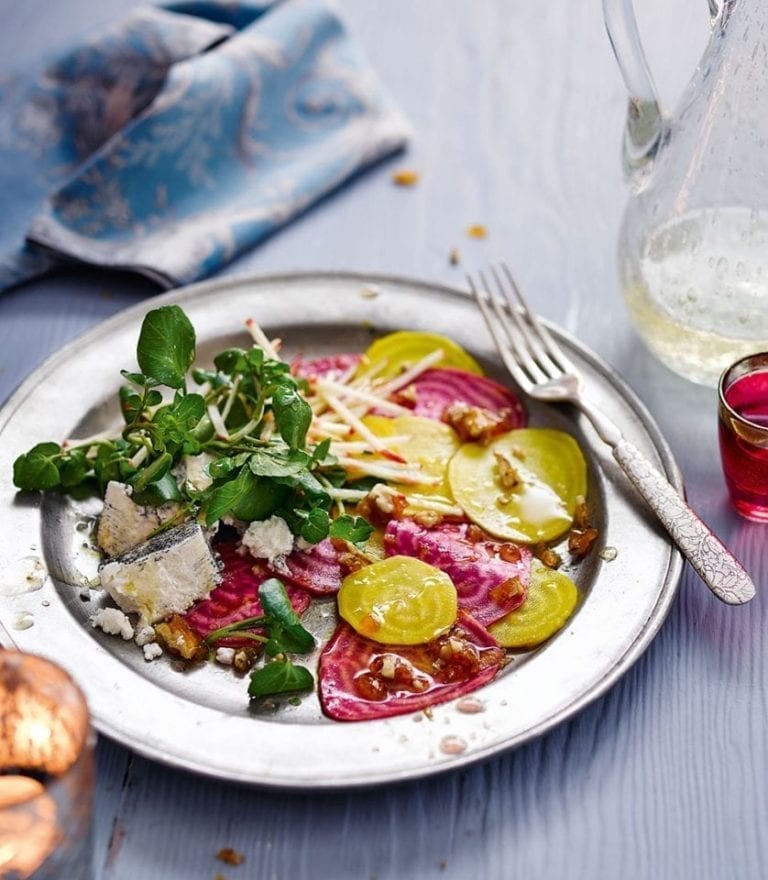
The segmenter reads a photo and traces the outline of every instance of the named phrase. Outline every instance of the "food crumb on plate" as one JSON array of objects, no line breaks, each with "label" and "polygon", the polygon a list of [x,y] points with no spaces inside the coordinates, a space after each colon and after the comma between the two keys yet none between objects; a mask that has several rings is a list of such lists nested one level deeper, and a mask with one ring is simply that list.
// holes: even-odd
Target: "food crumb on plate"
[{"label": "food crumb on plate", "polygon": [[612,561],[617,558],[618,552],[616,548],[611,546],[607,546],[598,553],[599,557],[605,561]]},{"label": "food crumb on plate", "polygon": [[230,847],[226,847],[219,850],[216,855],[216,858],[225,863],[234,866],[240,866],[245,860],[244,854]]},{"label": "food crumb on plate", "polygon": [[403,187],[411,187],[415,185],[419,182],[420,177],[419,173],[411,169],[401,169],[392,173],[392,180],[394,184]]},{"label": "food crumb on plate", "polygon": [[460,254],[458,248],[454,247],[449,250],[449,263],[451,266],[455,266],[459,264],[460,260]]},{"label": "food crumb on plate", "polygon": [[471,224],[467,229],[467,235],[472,238],[479,239],[483,239],[487,237],[488,233],[487,229],[484,225],[480,224]]}]

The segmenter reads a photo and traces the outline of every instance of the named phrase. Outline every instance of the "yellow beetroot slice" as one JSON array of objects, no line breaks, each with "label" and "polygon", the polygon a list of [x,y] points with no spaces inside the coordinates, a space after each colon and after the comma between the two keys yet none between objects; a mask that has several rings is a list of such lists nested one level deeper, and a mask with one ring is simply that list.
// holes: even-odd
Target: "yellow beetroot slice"
[{"label": "yellow beetroot slice", "polygon": [[430,528],[423,527],[411,519],[389,521],[385,533],[385,545],[388,553],[416,557],[446,573],[452,581],[457,591],[459,607],[467,611],[481,624],[488,625],[500,619],[523,603],[530,578],[531,552],[527,548],[495,540],[477,528],[466,524],[443,524]]},{"label": "yellow beetroot slice", "polygon": [[[207,598],[198,602],[184,615],[184,619],[197,634],[203,637],[217,629],[247,618],[261,616],[263,612],[258,593],[259,586],[274,574],[267,566],[254,560],[248,555],[242,556],[237,551],[238,543],[231,541],[218,543],[215,548],[223,565],[221,583],[213,589]],[[303,613],[311,602],[307,592],[291,584],[286,584],[286,590],[292,605],[297,614]],[[225,645],[242,644],[243,640],[234,636],[230,639],[223,640],[218,644]]]},{"label": "yellow beetroot slice", "polygon": [[406,406],[412,406],[414,415],[441,420],[448,408],[457,403],[479,408],[504,417],[500,431],[524,427],[527,423],[527,413],[521,401],[510,389],[487,377],[455,368],[447,367],[428,369],[397,394],[398,402]]},{"label": "yellow beetroot slice", "polygon": [[321,654],[319,665],[319,689],[321,704],[325,714],[338,721],[357,721],[388,717],[417,711],[464,695],[492,681],[506,655],[489,633],[469,615],[460,610],[455,626],[447,633],[423,646],[386,646],[360,636],[343,621]]}]

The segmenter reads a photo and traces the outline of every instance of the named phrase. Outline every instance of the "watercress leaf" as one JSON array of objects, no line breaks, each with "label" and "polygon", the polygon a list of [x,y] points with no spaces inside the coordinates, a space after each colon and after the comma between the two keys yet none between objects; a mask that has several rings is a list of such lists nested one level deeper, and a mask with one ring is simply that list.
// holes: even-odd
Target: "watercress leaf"
[{"label": "watercress leaf", "polygon": [[282,624],[299,624],[299,619],[291,603],[283,582],[277,578],[269,578],[262,583],[258,589],[260,601],[264,612]]},{"label": "watercress leaf", "polygon": [[178,420],[183,421],[188,427],[193,427],[202,419],[206,412],[205,400],[200,394],[194,393],[190,393],[180,397],[173,405],[173,411]]},{"label": "watercress leaf", "polygon": [[243,473],[247,473],[251,480],[249,491],[245,496],[232,506],[232,512],[237,518],[247,521],[262,520],[267,518],[275,512],[279,505],[283,503],[289,493],[288,489],[269,478],[256,477],[244,469]]},{"label": "watercress leaf", "polygon": [[143,389],[144,387],[148,385],[148,378],[143,373],[133,372],[126,370],[121,370],[120,372],[121,376],[129,382]]},{"label": "watercress leaf", "polygon": [[121,386],[119,390],[119,398],[121,411],[126,424],[132,424],[141,413],[142,405],[142,396],[128,386]]},{"label": "watercress leaf", "polygon": [[298,475],[307,469],[311,461],[311,456],[299,450],[273,450],[265,449],[256,451],[250,456],[249,465],[251,472],[258,476],[282,477]]},{"label": "watercress leaf", "polygon": [[220,352],[214,359],[214,364],[219,372],[231,375],[244,372],[249,368],[246,353],[243,349],[232,348]]},{"label": "watercress leaf", "polygon": [[304,667],[296,666],[287,660],[273,660],[251,674],[248,694],[252,698],[311,690],[314,686],[314,680],[312,674]]},{"label": "watercress leaf", "polygon": [[332,537],[336,537],[341,538],[354,544],[361,544],[365,542],[374,530],[369,522],[361,517],[345,514],[336,518],[330,523],[329,534]]},{"label": "watercress leaf", "polygon": [[309,405],[294,387],[280,385],[274,391],[272,397],[272,406],[275,417],[276,425],[281,436],[291,449],[298,449],[304,445],[307,432],[312,420],[312,410]]},{"label": "watercress leaf", "polygon": [[73,450],[70,454],[63,458],[59,466],[60,480],[63,487],[69,489],[81,483],[86,479],[90,472],[90,466],[86,458],[84,450]]},{"label": "watercress leaf", "polygon": [[257,346],[254,346],[246,352],[246,358],[249,366],[254,373],[259,373],[264,362],[264,350]]},{"label": "watercress leaf", "polygon": [[16,487],[22,490],[47,490],[58,486],[60,482],[60,475],[57,458],[62,450],[57,443],[47,442],[36,445],[28,452],[18,457],[14,463],[13,470],[13,480]]},{"label": "watercress leaf", "polygon": [[130,482],[136,492],[142,492],[149,483],[156,482],[169,473],[173,463],[173,458],[170,453],[164,452],[155,459],[148,465],[138,472],[136,476]]},{"label": "watercress leaf", "polygon": [[152,389],[147,392],[146,402],[147,406],[154,407],[159,405],[163,400],[161,392],[155,389]]},{"label": "watercress leaf", "polygon": [[196,338],[193,326],[181,308],[176,305],[167,305],[148,312],[143,321],[137,346],[137,360],[143,373],[159,382],[172,388],[180,388],[184,386],[186,374],[194,359]]},{"label": "watercress leaf", "polygon": [[157,480],[149,483],[140,491],[134,491],[132,498],[135,502],[141,505],[157,507],[169,502],[178,502],[182,500],[182,496],[177,483],[171,473],[167,473]]},{"label": "watercress leaf", "polygon": [[312,453],[312,463],[320,465],[326,464],[331,465],[335,465],[337,461],[336,457],[329,454],[331,439],[327,438],[317,444]]},{"label": "watercress leaf", "polygon": [[330,524],[330,520],[328,512],[320,507],[317,507],[310,510],[301,526],[300,533],[301,537],[311,544],[316,544],[328,537]]}]

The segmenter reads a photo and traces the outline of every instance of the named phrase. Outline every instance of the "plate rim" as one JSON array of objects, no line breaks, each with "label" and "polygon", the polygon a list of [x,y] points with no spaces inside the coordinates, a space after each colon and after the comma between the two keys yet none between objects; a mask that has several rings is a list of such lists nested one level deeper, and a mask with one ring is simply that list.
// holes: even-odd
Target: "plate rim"
[{"label": "plate rim", "polygon": [[[226,772],[133,740],[108,718],[98,717],[92,709],[92,719],[97,730],[146,758],[205,776],[268,789],[314,791],[362,788],[423,778],[458,769],[498,756],[543,735],[580,712],[609,690],[634,664],[651,643],[666,619],[678,591],[684,564],[682,553],[669,541],[669,561],[662,581],[657,588],[657,598],[642,626],[627,645],[618,661],[594,684],[567,705],[498,744],[456,755],[448,762],[423,763],[419,770],[408,769],[397,774],[376,774],[361,778],[327,781],[254,778],[253,774]],[[150,308],[204,298],[228,288],[251,284],[261,288],[255,293],[262,294],[270,284],[279,285],[323,281],[352,283],[369,286],[392,284],[415,291],[422,290],[464,302],[470,301],[468,291],[437,281],[388,273],[322,269],[268,273],[239,273],[195,283],[153,295],[121,310],[75,337],[43,360],[11,393],[0,408],[0,436],[32,389],[36,388],[60,363],[68,360],[75,350],[89,345],[139,317]],[[665,476],[682,494],[683,486],[682,474],[667,441],[647,407],[619,373],[599,355],[559,325],[542,317],[543,323],[566,341],[617,390],[641,423],[661,461]],[[0,621],[0,646],[15,648],[14,639]]]}]

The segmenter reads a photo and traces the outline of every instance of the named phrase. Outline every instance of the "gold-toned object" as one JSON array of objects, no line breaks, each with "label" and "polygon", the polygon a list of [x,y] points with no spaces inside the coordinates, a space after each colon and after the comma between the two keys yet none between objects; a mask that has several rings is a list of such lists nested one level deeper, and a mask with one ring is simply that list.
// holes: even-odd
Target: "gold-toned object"
[{"label": "gold-toned object", "polygon": [[91,876],[90,822],[93,768],[93,741],[86,702],[80,690],[67,673],[41,657],[9,650],[0,650],[0,880],[47,880],[60,877],[77,880]]}]

